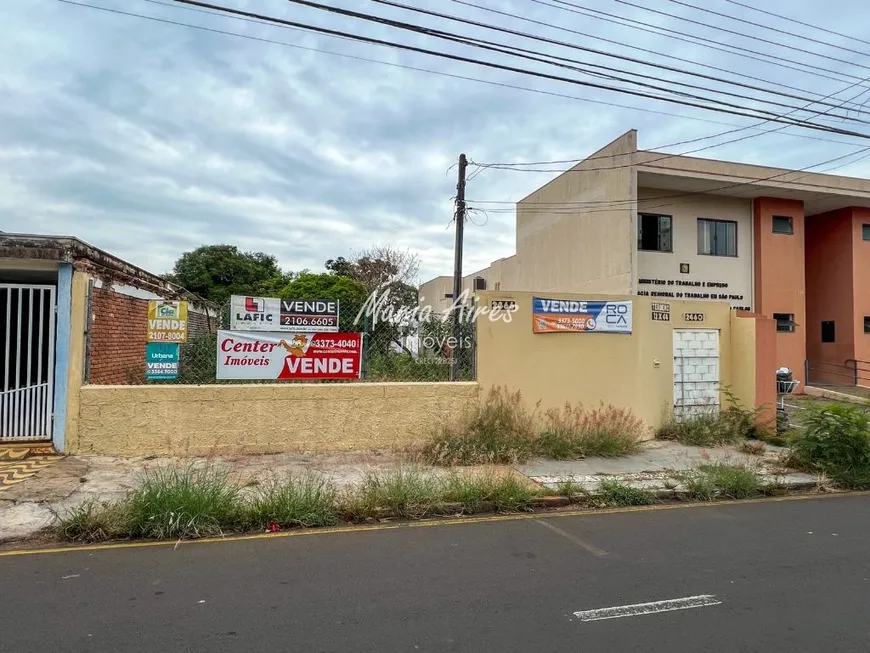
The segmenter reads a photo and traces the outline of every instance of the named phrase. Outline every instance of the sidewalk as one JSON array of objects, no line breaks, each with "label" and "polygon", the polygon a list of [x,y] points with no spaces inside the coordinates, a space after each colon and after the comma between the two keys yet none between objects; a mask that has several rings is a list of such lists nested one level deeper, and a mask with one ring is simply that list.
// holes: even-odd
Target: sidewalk
[{"label": "sidewalk", "polygon": [[[78,456],[64,458],[17,484],[0,490],[0,542],[28,537],[52,525],[58,516],[75,506],[91,501],[106,502],[120,499],[135,483],[137,477],[143,470],[160,466],[209,463],[227,468],[244,484],[255,484],[271,478],[309,471],[329,476],[339,487],[357,482],[367,473],[396,470],[410,463],[392,452],[349,452],[326,454],[280,454],[208,459],[148,458],[126,458],[95,456]],[[675,471],[688,470],[701,464],[719,461],[753,466],[768,480],[795,488],[815,486],[816,478],[807,474],[789,473],[778,464],[779,448],[767,446],[764,456],[746,455],[728,447],[706,449],[685,446],[674,442],[650,441],[640,454],[617,458],[590,458],[578,461],[537,460],[518,466],[495,466],[490,469],[510,474],[521,474],[535,484],[555,490],[558,483],[570,480],[588,490],[595,490],[602,479],[615,478],[633,486],[651,489],[673,489],[672,477]],[[444,468],[428,468],[434,473],[443,473]]]}]

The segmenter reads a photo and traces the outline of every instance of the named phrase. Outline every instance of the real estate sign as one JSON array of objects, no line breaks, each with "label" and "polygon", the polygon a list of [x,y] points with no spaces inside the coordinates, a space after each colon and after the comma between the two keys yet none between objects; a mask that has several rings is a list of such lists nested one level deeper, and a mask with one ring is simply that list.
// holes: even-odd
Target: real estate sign
[{"label": "real estate sign", "polygon": [[247,296],[231,296],[231,329],[235,331],[285,332],[296,333],[338,332],[340,309],[338,300],[283,300],[276,298],[270,298]]},{"label": "real estate sign", "polygon": [[580,333],[613,333],[630,334],[632,330],[632,301],[584,301],[533,297],[533,333],[575,332]]},{"label": "real estate sign", "polygon": [[305,333],[234,331],[218,331],[217,346],[217,379],[277,380],[334,380],[359,378],[361,370],[362,334],[325,332]]},{"label": "real estate sign", "polygon": [[179,343],[156,342],[146,343],[146,380],[173,380],[177,379],[179,368]]},{"label": "real estate sign", "polygon": [[148,310],[147,342],[161,342],[186,343],[188,332],[188,302],[182,301],[150,300]]}]

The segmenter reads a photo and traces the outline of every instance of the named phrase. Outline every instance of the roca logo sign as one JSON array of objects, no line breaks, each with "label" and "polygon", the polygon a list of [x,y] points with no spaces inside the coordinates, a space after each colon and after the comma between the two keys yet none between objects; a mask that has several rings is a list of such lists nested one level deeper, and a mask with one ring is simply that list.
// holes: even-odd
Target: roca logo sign
[{"label": "roca logo sign", "polygon": [[264,298],[252,297],[244,297],[244,303],[243,310],[237,311],[236,320],[243,322],[268,323],[272,323],[275,316],[273,312],[266,310],[266,301]]}]

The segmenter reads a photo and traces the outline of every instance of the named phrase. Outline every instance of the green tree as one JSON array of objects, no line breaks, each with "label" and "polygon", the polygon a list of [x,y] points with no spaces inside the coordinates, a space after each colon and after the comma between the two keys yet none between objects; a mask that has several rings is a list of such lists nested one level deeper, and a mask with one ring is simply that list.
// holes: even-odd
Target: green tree
[{"label": "green tree", "polygon": [[167,279],[207,299],[220,304],[227,302],[232,294],[273,296],[293,279],[293,275],[284,273],[278,265],[276,257],[262,252],[242,252],[235,245],[206,245],[185,253],[176,262],[172,272]]}]

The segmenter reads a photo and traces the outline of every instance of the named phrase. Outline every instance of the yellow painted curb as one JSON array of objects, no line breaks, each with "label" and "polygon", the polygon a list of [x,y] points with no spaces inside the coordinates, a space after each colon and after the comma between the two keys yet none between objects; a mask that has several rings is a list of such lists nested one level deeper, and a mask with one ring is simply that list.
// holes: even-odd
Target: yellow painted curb
[{"label": "yellow painted curb", "polygon": [[857,491],[828,494],[809,494],[751,499],[626,507],[512,514],[506,515],[489,515],[384,524],[311,528],[273,533],[264,533],[172,541],[142,541],[68,546],[38,549],[23,549],[0,551],[0,557],[78,552],[87,551],[160,547],[172,547],[306,536],[429,527],[549,518],[575,517],[697,508],[713,508],[737,505],[797,501],[815,499],[821,500],[842,497],[870,496],[870,491]]}]

